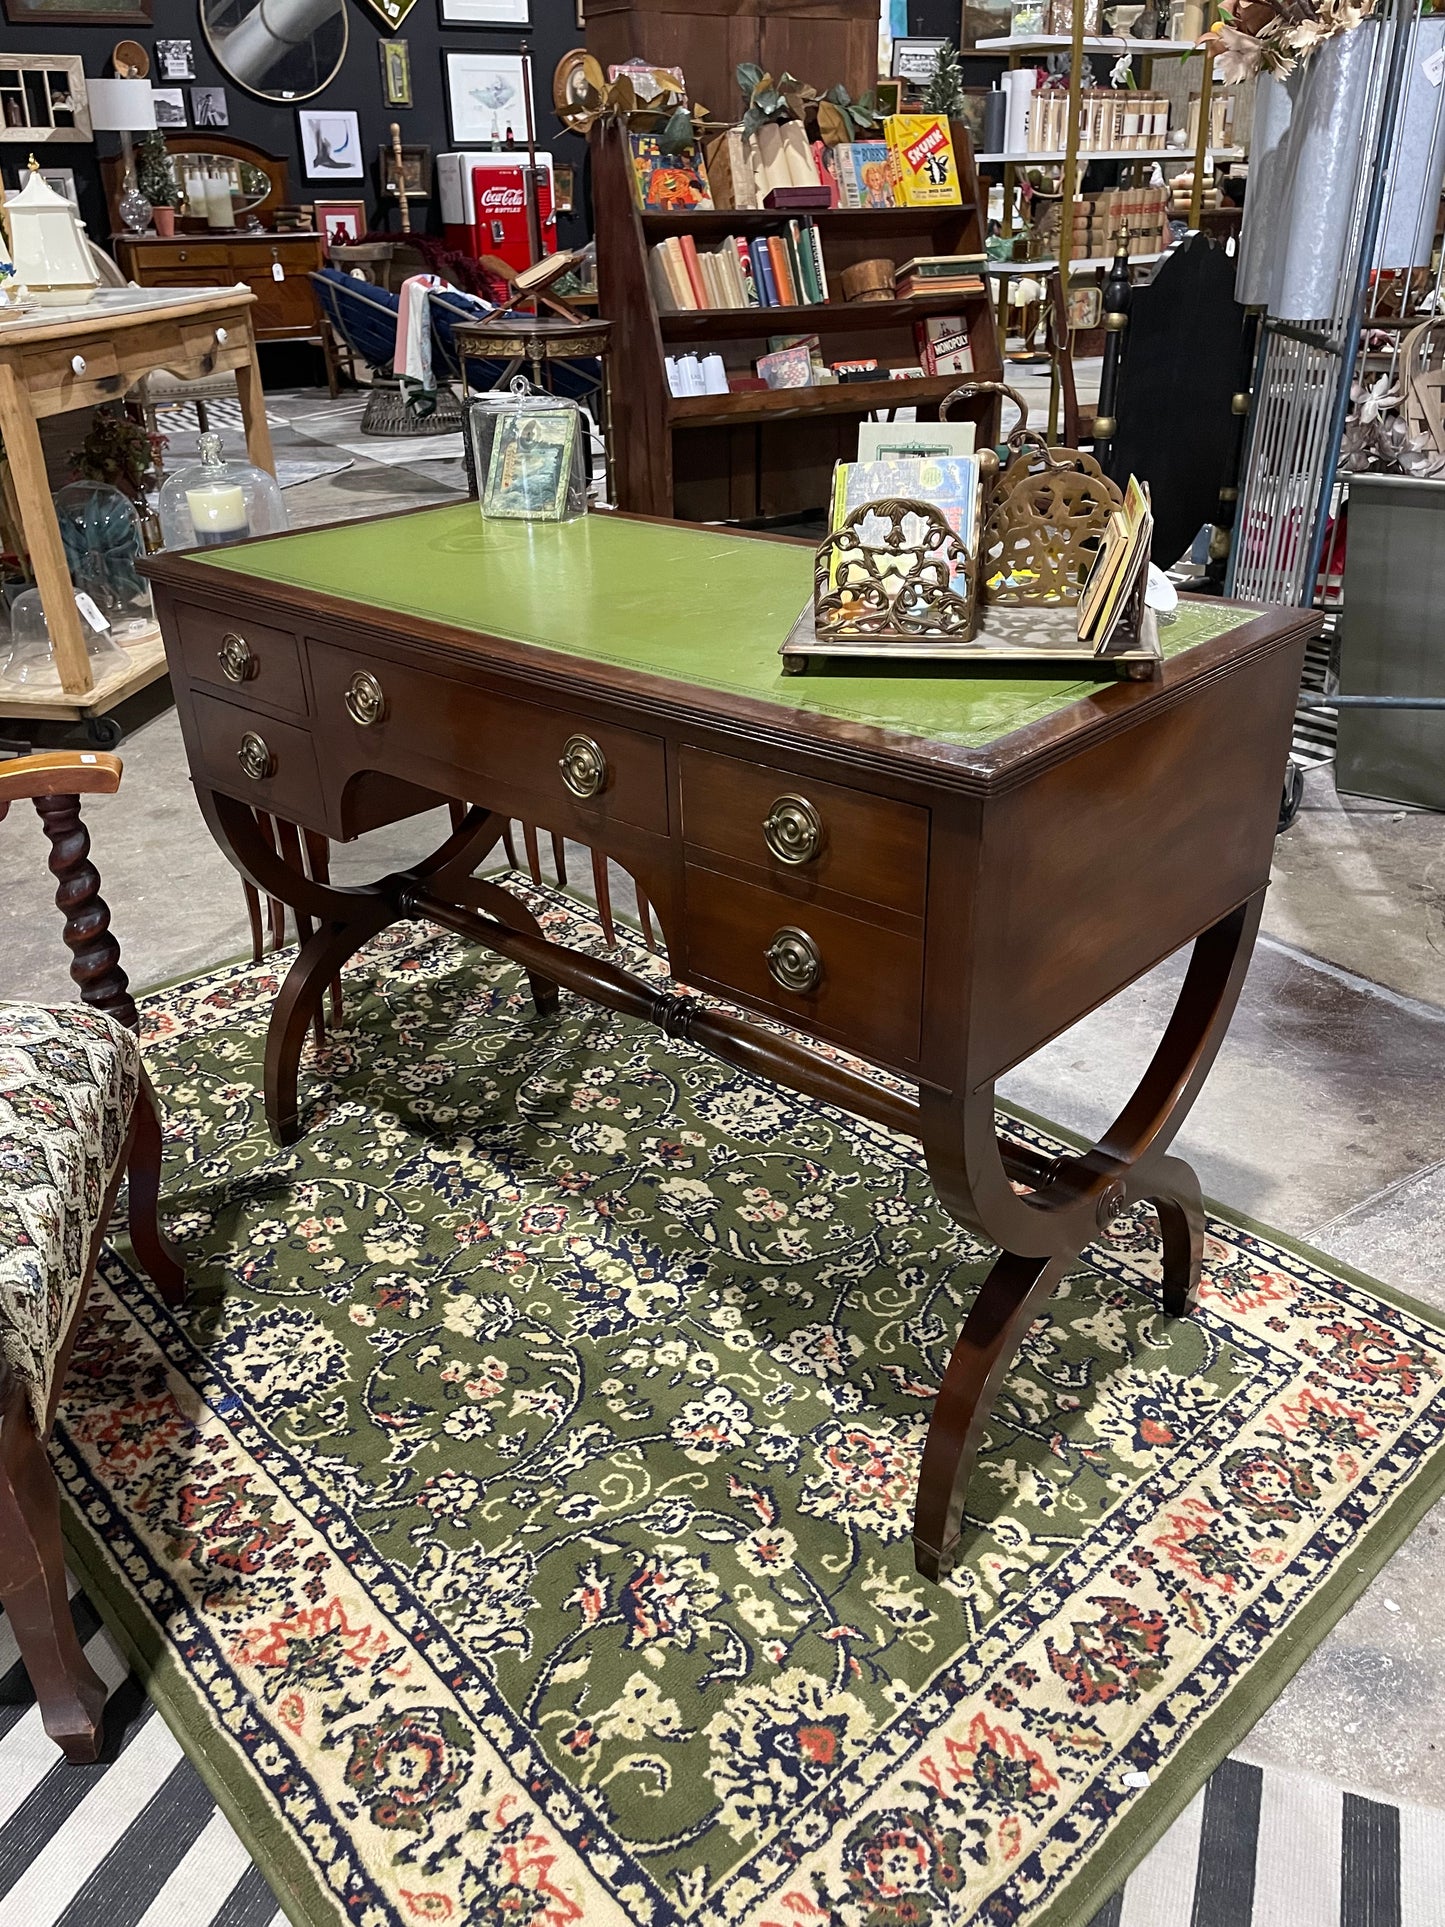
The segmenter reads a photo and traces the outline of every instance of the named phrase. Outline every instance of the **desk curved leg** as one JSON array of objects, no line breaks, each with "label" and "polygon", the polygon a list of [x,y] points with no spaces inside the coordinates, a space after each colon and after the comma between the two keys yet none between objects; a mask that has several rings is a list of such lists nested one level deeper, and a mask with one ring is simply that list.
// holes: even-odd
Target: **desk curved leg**
[{"label": "desk curved leg", "polygon": [[[232,863],[257,890],[284,903],[317,925],[302,945],[277,998],[268,1029],[264,1077],[265,1109],[270,1131],[277,1144],[293,1144],[302,1134],[298,1096],[299,1064],[307,1033],[341,967],[362,945],[402,914],[397,905],[404,890],[421,887],[444,899],[486,910],[511,928],[540,936],[540,926],[527,906],[495,883],[471,875],[502,836],[503,819],[483,809],[470,808],[441,845],[411,868],[362,887],[340,887],[309,873],[300,861],[288,861],[284,848],[262,832],[250,807],[217,792],[198,789],[199,803],[215,838]],[[533,973],[529,979],[539,1014],[550,1015],[558,1005],[557,985]]]},{"label": "desk curved leg", "polygon": [[923,1454],[913,1532],[917,1570],[934,1581],[947,1574],[961,1535],[965,1498],[995,1398],[1034,1319],[1089,1242],[1135,1202],[1150,1201],[1159,1216],[1162,1245],[1162,1300],[1168,1315],[1193,1311],[1202,1268],[1205,1214],[1199,1180],[1187,1162],[1166,1153],[1194,1102],[1223,1041],[1247,971],[1263,905],[1263,890],[1198,936],[1174,1011],[1144,1076],[1110,1128],[1090,1150],[1045,1162],[1006,1152],[998,1137],[992,1083],[985,1079],[959,1100],[920,1090],[921,1135],[929,1170],[942,1201],[955,1217],[1002,1248],[974,1303],[944,1373]]}]

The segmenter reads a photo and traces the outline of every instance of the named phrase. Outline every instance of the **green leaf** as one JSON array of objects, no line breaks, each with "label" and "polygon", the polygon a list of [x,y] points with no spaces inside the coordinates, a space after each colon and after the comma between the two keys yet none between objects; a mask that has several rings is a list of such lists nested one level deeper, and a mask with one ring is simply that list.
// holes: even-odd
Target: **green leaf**
[{"label": "green leaf", "polygon": [[754,63],[740,62],[735,69],[737,82],[745,97],[750,98],[763,77],[763,70]]},{"label": "green leaf", "polygon": [[675,155],[693,147],[695,143],[695,129],[691,113],[686,107],[677,107],[660,130],[657,137],[660,151]]}]

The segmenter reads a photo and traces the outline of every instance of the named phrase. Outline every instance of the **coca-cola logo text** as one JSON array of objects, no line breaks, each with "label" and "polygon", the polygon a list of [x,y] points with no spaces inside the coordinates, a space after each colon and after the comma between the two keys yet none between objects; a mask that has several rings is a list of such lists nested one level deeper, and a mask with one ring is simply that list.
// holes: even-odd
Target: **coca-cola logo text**
[{"label": "coca-cola logo text", "polygon": [[519,187],[496,185],[485,188],[478,199],[478,206],[483,211],[517,211],[523,208],[525,203],[523,190]]}]

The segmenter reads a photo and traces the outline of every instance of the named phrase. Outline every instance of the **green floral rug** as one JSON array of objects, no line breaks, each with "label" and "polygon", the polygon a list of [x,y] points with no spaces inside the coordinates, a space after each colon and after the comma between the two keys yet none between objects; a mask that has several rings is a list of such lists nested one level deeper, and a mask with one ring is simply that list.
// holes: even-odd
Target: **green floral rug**
[{"label": "green floral rug", "polygon": [[[955,1579],[936,1589],[914,1576],[909,1530],[920,1451],[937,1376],[990,1255],[936,1206],[915,1146],[565,997],[559,1019],[540,1023],[517,971],[410,924],[385,933],[347,976],[348,1023],[304,1084],[315,1128],[293,1151],[271,1146],[256,1093],[276,964],[230,968],[148,1000],[149,1058],[170,1119],[170,1217],[191,1269],[190,1305],[171,1315],[111,1256],[71,1372],[56,1454],[85,1575],[295,1922],[315,1927],[449,1923],[920,1927],[972,1921],[1054,1927],[1087,1919],[1442,1488],[1445,1341],[1422,1309],[1255,1228],[1212,1219],[1200,1315],[1172,1323],[1157,1310],[1155,1228],[1146,1212],[1091,1251],[1035,1327],[1002,1396],[969,1504],[976,1526]],[[551,933],[594,942],[596,928],[565,898],[530,891]]]}]

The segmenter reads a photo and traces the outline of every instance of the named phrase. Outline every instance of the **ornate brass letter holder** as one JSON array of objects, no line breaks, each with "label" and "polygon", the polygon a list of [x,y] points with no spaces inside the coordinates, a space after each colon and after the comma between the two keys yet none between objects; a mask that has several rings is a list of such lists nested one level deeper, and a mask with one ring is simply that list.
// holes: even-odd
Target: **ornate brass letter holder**
[{"label": "ornate brass letter holder", "polygon": [[784,674],[802,674],[812,662],[848,658],[948,661],[958,668],[1020,666],[1037,675],[1045,665],[1078,677],[1149,679],[1161,660],[1155,619],[1144,600],[1148,572],[1143,569],[1110,633],[1097,650],[1078,641],[1077,606],[1089,564],[1123,495],[1090,455],[1049,445],[1027,427],[1026,404],[1004,384],[964,384],[947,397],[939,414],[964,397],[1001,393],[1013,401],[1021,416],[1007,443],[1011,457],[1001,474],[992,449],[979,457],[983,492],[977,553],[969,556],[938,510],[926,503],[896,499],[862,505],[818,547],[813,596],[780,649]]}]

